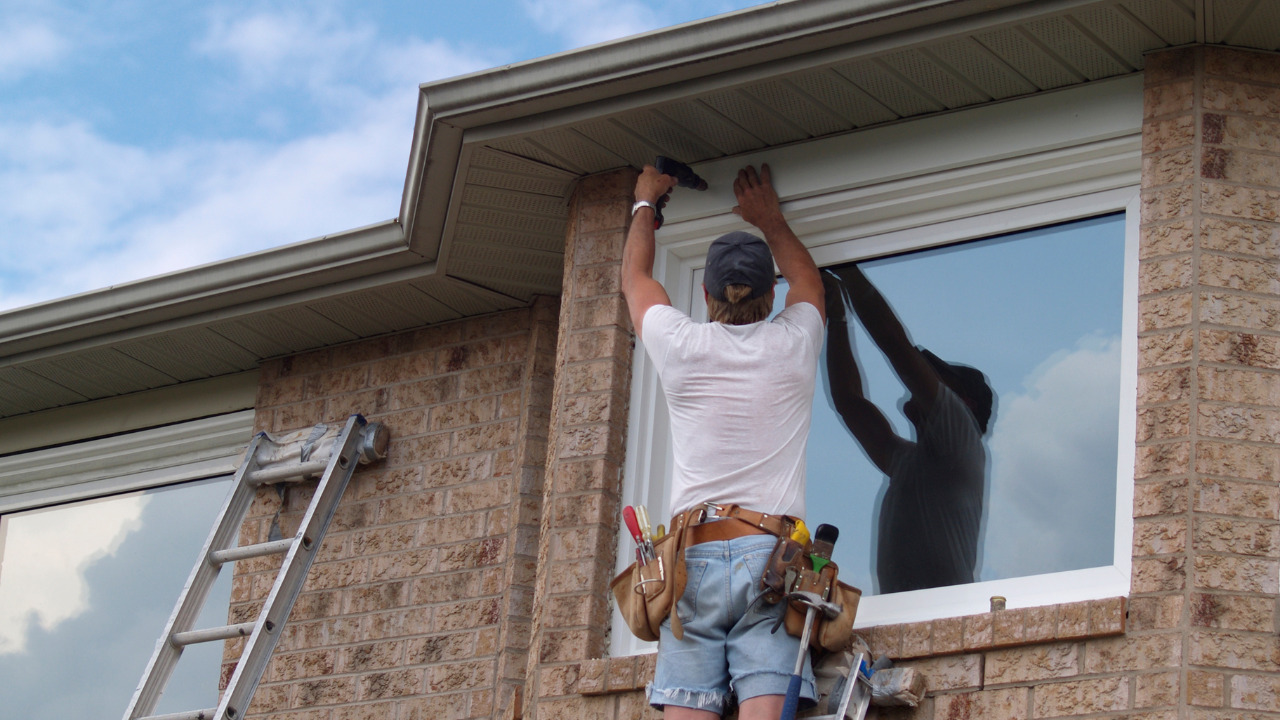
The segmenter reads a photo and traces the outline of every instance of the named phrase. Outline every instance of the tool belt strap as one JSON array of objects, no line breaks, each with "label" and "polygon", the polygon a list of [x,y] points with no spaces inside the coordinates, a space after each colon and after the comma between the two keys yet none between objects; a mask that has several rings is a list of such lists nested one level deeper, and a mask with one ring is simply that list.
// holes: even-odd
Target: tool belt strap
[{"label": "tool belt strap", "polygon": [[740,537],[755,535],[767,534],[765,531],[735,518],[726,518],[704,522],[690,527],[688,545],[695,545],[707,542],[731,540]]},{"label": "tool belt strap", "polygon": [[716,505],[708,503],[709,512],[714,513],[714,517],[731,518],[741,521],[766,533],[781,537],[789,537],[795,528],[795,519],[785,515],[774,515],[751,510],[734,504]]}]

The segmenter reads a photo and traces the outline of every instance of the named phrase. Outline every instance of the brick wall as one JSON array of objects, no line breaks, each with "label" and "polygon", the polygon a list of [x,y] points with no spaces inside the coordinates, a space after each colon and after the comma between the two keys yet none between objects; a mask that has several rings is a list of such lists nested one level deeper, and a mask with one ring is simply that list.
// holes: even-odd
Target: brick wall
[{"label": "brick wall", "polygon": [[1190,718],[1274,716],[1280,705],[1280,651],[1275,616],[1280,560],[1276,441],[1280,438],[1280,357],[1277,353],[1280,295],[1280,55],[1199,46],[1149,57],[1146,79],[1141,267],[1138,455],[1132,602],[1141,637],[1163,638],[1171,656],[1163,665],[1181,673],[1182,688],[1169,699]]},{"label": "brick wall", "polygon": [[[510,710],[524,684],[536,562],[556,325],[556,301],[542,298],[532,308],[468,320],[269,362],[263,368],[255,421],[259,429],[283,431],[343,420],[353,411],[387,425],[392,437],[387,461],[355,472],[249,711],[253,717],[328,720],[372,718],[399,720],[493,717]],[[285,537],[294,533],[314,483],[289,487],[282,500],[272,488],[261,491],[242,532],[241,544],[265,540],[276,511]],[[269,590],[280,560],[269,558],[239,563],[233,582],[231,621],[251,620]],[[239,648],[229,643],[227,658],[238,657]]]}]

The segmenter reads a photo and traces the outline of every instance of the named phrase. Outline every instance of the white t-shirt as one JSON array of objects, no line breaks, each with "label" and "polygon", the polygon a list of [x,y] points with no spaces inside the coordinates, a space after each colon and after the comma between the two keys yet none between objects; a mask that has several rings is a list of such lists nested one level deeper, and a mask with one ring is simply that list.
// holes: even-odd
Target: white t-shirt
[{"label": "white t-shirt", "polygon": [[655,305],[647,310],[642,323],[643,343],[659,374],[669,410],[674,461],[670,515],[705,502],[735,503],[757,511],[803,517],[805,508],[805,458],[818,361],[824,333],[822,317],[815,306],[798,301],[772,320],[743,326],[694,322],[684,313],[669,306]]}]

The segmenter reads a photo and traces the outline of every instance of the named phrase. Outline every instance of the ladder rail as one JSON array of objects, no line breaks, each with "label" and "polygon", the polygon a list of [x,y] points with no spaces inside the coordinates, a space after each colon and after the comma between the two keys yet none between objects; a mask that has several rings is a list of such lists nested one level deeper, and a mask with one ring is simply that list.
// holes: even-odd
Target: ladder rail
[{"label": "ladder rail", "polygon": [[[205,603],[220,569],[208,561],[210,551],[226,550],[239,531],[240,523],[256,494],[256,488],[245,481],[245,476],[257,468],[257,453],[265,438],[261,433],[252,439],[245,453],[245,460],[235,474],[232,487],[223,503],[208,537],[169,617],[135,691],[125,712],[124,720],[131,720],[151,715],[171,677],[183,649],[174,646],[169,639],[176,633],[190,631]],[[233,517],[234,522],[226,522]]]}]

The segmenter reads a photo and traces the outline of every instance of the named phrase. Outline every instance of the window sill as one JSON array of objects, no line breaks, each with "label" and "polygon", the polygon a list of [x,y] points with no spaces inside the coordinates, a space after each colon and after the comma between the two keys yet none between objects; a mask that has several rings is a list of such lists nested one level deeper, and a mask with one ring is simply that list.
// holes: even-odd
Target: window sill
[{"label": "window sill", "polygon": [[[1127,613],[1126,597],[1036,607],[1004,610],[967,616],[859,629],[855,632],[869,643],[875,655],[886,654],[896,661],[993,650],[1040,643],[1069,641],[1120,635],[1125,633]],[[649,654],[591,659],[581,663],[575,688],[579,695],[601,695],[641,690],[652,678],[657,654]]]}]

